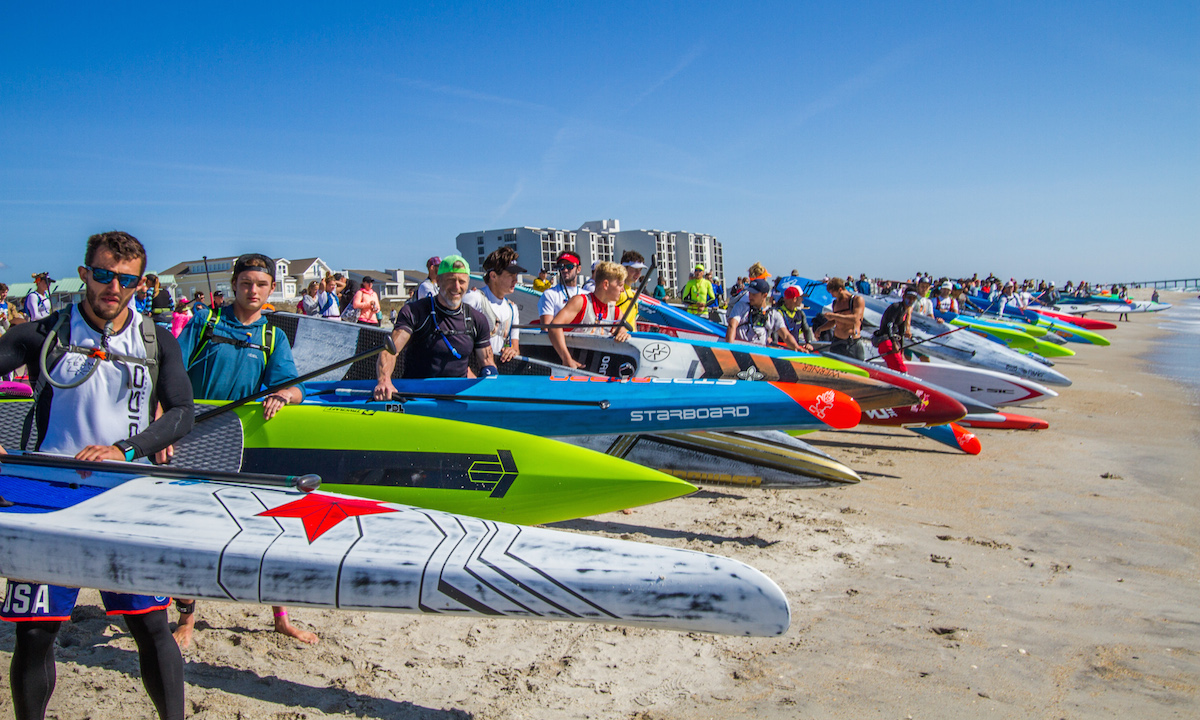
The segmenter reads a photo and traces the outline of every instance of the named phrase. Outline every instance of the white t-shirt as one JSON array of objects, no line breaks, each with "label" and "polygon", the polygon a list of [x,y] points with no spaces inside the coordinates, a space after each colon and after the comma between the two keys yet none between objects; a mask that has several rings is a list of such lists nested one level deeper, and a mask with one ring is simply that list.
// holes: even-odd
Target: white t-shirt
[{"label": "white t-shirt", "polygon": [[557,284],[543,292],[538,304],[538,317],[549,315],[553,319],[565,306],[569,300],[582,292],[577,286],[565,286],[561,284]]},{"label": "white t-shirt", "polygon": [[[95,373],[78,387],[70,389],[54,388],[45,437],[40,444],[40,451],[72,456],[88,445],[109,445],[142,432],[150,424],[150,376],[146,365],[115,360],[94,360],[81,353],[67,352],[49,374],[56,382],[65,383],[78,379],[95,363],[100,363]],[[139,326],[141,317],[135,314],[125,329],[109,338],[108,347],[111,352],[143,359],[148,357]],[[83,349],[101,346],[101,335],[87,323],[78,307],[70,307],[70,343]]]},{"label": "white t-shirt", "polygon": [[494,295],[486,285],[464,295],[463,302],[479,311],[492,322],[491,333],[491,342],[493,353],[498,355],[503,349],[507,341],[519,341],[518,316],[517,309],[511,300],[501,300]]},{"label": "white t-shirt", "polygon": [[439,291],[435,282],[428,278],[427,278],[419,284],[416,290],[415,297],[418,300],[437,295]]},{"label": "white t-shirt", "polygon": [[786,327],[781,313],[773,308],[767,308],[756,324],[751,321],[751,309],[747,303],[743,313],[729,316],[731,320],[736,319],[738,323],[735,333],[735,339],[763,346],[770,344],[778,337],[778,331]]},{"label": "white t-shirt", "polygon": [[927,297],[920,297],[914,304],[914,311],[918,314],[929,317],[933,317],[933,301]]}]

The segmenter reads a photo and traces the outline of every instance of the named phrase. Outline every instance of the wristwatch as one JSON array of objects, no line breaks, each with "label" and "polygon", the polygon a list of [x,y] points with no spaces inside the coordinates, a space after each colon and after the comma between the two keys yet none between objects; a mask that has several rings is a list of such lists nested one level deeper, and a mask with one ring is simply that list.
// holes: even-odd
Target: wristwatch
[{"label": "wristwatch", "polygon": [[132,444],[124,440],[121,440],[114,443],[114,446],[118,448],[124,455],[126,461],[131,462],[136,458],[137,449]]}]

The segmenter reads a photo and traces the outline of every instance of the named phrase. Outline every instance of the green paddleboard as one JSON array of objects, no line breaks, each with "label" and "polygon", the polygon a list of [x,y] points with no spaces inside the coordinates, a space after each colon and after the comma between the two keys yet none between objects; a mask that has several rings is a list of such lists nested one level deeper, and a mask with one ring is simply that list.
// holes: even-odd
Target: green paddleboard
[{"label": "green paddleboard", "polygon": [[[614,457],[553,440],[507,430],[454,421],[367,410],[301,405],[283,407],[271,421],[263,421],[261,404],[252,403],[197,424],[194,430],[176,445],[172,466],[226,472],[238,471],[290,475],[319,474],[327,491],[519,524],[539,524],[583,517],[666,500],[694,492],[696,487],[678,478]],[[0,401],[0,447],[19,447],[22,422],[30,400]],[[223,403],[203,401],[196,403],[200,411]]]}]

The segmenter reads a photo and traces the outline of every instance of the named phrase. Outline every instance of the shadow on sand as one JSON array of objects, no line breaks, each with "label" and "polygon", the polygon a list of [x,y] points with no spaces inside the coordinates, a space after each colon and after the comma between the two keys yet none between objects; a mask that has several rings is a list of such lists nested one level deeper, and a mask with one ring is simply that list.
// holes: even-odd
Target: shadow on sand
[{"label": "shadow on sand", "polygon": [[[261,676],[253,672],[189,659],[185,654],[184,675],[187,684],[293,708],[331,714],[349,713],[357,717],[404,720],[470,720],[474,715],[458,709],[445,710],[425,707],[408,702],[362,694],[339,688],[310,686],[270,675]],[[109,646],[112,637],[104,636],[110,625],[119,628],[120,634],[128,634],[124,624],[108,618],[101,608],[81,605],[74,610],[72,623],[65,623],[59,634],[59,647],[56,651],[59,666],[73,664],[116,671],[140,681],[137,652]],[[0,623],[0,647],[13,648],[14,634],[10,623]],[[222,628],[244,635],[275,632],[235,627]],[[201,620],[197,624],[197,630],[205,630],[208,625]]]}]

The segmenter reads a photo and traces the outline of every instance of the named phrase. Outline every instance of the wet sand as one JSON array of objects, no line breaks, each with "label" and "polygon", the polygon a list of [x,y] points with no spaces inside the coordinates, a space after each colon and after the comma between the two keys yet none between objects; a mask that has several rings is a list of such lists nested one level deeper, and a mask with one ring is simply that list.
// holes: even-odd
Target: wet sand
[{"label": "wet sand", "polygon": [[[185,653],[189,716],[208,719],[393,718],[988,718],[1195,717],[1200,683],[1200,407],[1173,382],[1153,375],[1145,358],[1150,341],[1161,334],[1154,316],[1137,315],[1110,332],[1111,348],[1071,345],[1079,354],[1057,364],[1076,383],[1058,398],[1018,411],[1050,420],[1051,429],[1039,432],[979,430],[984,454],[971,458],[905,431],[873,428],[808,436],[865,477],[857,486],[786,492],[709,487],[696,495],[650,507],[555,525],[563,529],[714,552],[744,560],[775,578],[791,599],[794,623],[784,637],[744,639],[587,625],[291,610],[294,621],[321,634],[321,644],[311,648],[272,633],[270,608],[202,602],[195,645]],[[95,592],[84,591],[74,621],[60,636],[58,685],[50,718],[150,717],[154,713],[138,681],[135,645],[122,624],[103,617]],[[12,627],[2,624],[0,642],[6,665],[12,646]],[[0,716],[12,713],[5,676]]]}]

